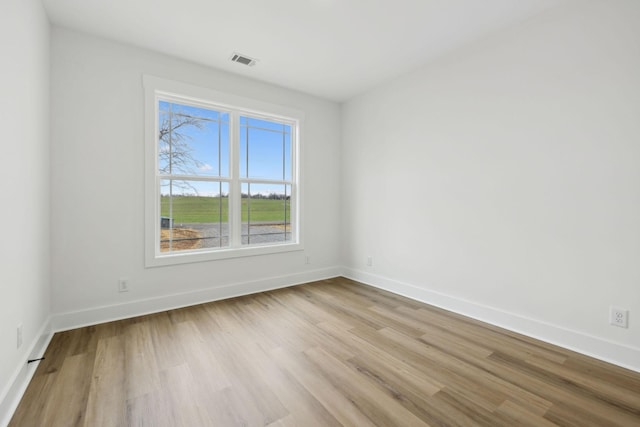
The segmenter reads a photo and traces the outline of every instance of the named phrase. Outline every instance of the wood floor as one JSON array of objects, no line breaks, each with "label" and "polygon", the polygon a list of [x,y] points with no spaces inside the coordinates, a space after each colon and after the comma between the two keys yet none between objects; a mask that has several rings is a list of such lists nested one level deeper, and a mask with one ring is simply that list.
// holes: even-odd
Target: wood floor
[{"label": "wood floor", "polygon": [[354,426],[640,426],[640,374],[596,360],[389,293],[340,278],[64,332],[55,335],[12,420],[10,426]]}]

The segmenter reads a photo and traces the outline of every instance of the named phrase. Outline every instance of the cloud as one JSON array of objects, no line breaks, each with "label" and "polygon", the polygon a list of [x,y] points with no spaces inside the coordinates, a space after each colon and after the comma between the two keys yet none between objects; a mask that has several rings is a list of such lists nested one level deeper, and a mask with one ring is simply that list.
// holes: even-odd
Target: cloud
[{"label": "cloud", "polygon": [[202,165],[197,168],[201,171],[205,171],[212,170],[213,168],[212,166],[206,163]]}]

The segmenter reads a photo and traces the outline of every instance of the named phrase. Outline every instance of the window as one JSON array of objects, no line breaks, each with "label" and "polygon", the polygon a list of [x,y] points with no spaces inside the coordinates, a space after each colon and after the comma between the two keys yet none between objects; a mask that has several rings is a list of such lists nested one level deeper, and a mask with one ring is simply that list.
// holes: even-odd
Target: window
[{"label": "window", "polygon": [[299,139],[302,114],[294,110],[145,75],[146,153],[145,172],[146,204],[145,215],[146,265],[152,266],[272,253],[302,249],[300,234]]}]

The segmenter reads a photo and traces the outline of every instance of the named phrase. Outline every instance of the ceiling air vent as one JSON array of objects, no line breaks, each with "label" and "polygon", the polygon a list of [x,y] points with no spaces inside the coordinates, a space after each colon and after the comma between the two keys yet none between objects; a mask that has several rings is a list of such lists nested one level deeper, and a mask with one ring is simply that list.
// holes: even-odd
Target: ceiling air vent
[{"label": "ceiling air vent", "polygon": [[235,62],[250,66],[254,66],[256,63],[256,59],[251,58],[241,54],[234,52],[231,57],[230,59],[234,62]]}]

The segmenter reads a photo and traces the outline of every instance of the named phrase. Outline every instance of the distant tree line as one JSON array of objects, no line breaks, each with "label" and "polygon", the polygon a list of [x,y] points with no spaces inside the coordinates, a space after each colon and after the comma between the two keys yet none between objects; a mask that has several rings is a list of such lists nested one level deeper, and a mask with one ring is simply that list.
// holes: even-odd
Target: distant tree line
[{"label": "distant tree line", "polygon": [[[263,194],[253,194],[250,198],[257,199],[280,200],[289,200],[291,196],[287,195],[274,193],[271,193],[267,195]],[[249,198],[249,195],[245,193],[241,193],[241,197],[244,198]]]}]

